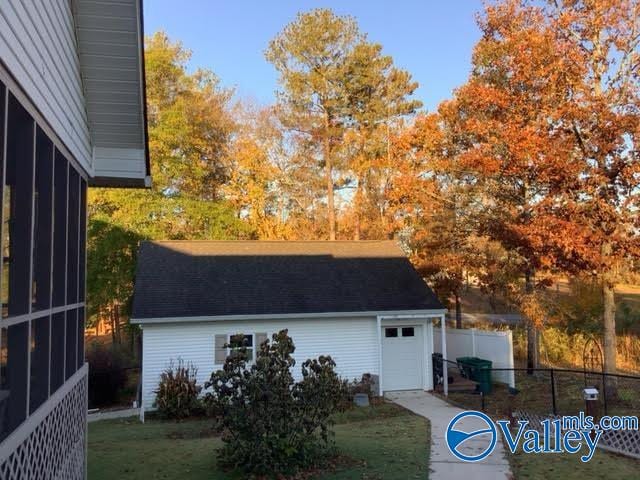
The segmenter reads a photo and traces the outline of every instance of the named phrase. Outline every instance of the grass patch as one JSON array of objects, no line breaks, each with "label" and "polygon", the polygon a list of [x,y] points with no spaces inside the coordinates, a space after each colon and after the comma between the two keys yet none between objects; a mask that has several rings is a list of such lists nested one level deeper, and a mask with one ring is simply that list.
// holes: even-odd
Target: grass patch
[{"label": "grass patch", "polygon": [[[212,421],[208,419],[194,419],[178,423],[152,420],[142,424],[133,419],[99,421],[89,424],[88,455],[88,480],[97,480],[117,478],[123,480],[162,479],[202,479],[215,480],[244,478],[219,470],[216,464],[216,450],[222,443],[211,428]],[[427,479],[430,437],[428,421],[392,404],[384,403],[376,406],[353,409],[336,416],[336,443],[342,457],[338,459],[331,471],[319,472],[310,478],[334,480],[369,479]]]},{"label": "grass patch", "polygon": [[584,464],[580,459],[580,454],[525,454],[520,451],[515,454],[508,454],[510,464],[515,480],[547,480],[551,479],[576,480],[595,479],[638,480],[640,473],[640,461],[636,460],[597,449],[592,459]]}]

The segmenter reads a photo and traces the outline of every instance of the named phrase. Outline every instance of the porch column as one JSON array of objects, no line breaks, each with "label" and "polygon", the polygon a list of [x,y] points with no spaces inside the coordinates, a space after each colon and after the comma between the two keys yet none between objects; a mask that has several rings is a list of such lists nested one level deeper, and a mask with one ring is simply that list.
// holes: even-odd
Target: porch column
[{"label": "porch column", "polygon": [[444,314],[440,316],[441,324],[441,343],[442,347],[443,369],[443,391],[445,396],[448,396],[448,383],[447,360],[447,355],[446,332],[446,327],[445,316]]}]

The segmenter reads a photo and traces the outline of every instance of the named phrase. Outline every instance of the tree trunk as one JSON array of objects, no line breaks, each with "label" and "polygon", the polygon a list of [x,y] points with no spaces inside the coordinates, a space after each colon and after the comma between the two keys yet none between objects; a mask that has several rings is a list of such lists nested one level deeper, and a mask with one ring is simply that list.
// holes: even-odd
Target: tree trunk
[{"label": "tree trunk", "polygon": [[604,316],[603,314],[604,348],[604,370],[608,373],[616,373],[616,331],[615,316],[616,308],[614,296],[614,286],[606,280],[603,284]]},{"label": "tree trunk", "polygon": [[460,297],[457,292],[455,295],[456,321],[456,328],[458,329],[462,329],[462,315]]},{"label": "tree trunk", "polygon": [[336,240],[336,227],[335,216],[334,197],[334,193],[332,173],[332,167],[331,160],[327,158],[326,162],[327,178],[327,205],[328,211],[329,233],[329,240],[334,241]]},{"label": "tree trunk", "polygon": [[534,371],[538,366],[538,330],[530,319],[527,319],[527,374],[532,375]]},{"label": "tree trunk", "polygon": [[325,116],[325,134],[323,146],[323,155],[325,163],[326,175],[327,199],[328,218],[329,228],[329,240],[334,241],[336,240],[336,228],[335,215],[334,198],[333,169],[331,154],[330,121],[328,112]]},{"label": "tree trunk", "polygon": [[[616,309],[614,293],[614,284],[605,279],[603,283],[603,299],[604,303],[603,322],[604,352],[604,372],[612,374],[617,373],[616,360],[616,330],[615,315]],[[608,377],[605,385],[607,398],[612,398],[616,396],[617,392],[617,384],[616,377]]]},{"label": "tree trunk", "polygon": [[[533,319],[527,318],[526,320],[527,336],[527,374],[532,375],[537,367],[539,362],[538,355],[538,331],[534,323]],[[530,270],[525,273],[525,292],[528,294],[532,293],[534,289],[533,280],[533,274]]]},{"label": "tree trunk", "polygon": [[114,307],[114,320],[116,328],[116,339],[119,346],[122,342],[121,327],[120,310],[120,306],[117,302]]},{"label": "tree trunk", "polygon": [[112,342],[113,344],[117,343],[116,336],[116,325],[115,320],[114,309],[113,304],[112,306],[109,310],[109,315],[111,326]]}]

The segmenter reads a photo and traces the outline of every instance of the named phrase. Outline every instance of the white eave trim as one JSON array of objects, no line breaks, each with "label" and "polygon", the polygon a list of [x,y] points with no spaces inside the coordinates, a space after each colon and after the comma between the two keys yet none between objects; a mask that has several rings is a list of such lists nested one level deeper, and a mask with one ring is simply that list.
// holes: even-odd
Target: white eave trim
[{"label": "white eave trim", "polygon": [[443,315],[448,311],[445,309],[434,309],[432,310],[415,310],[381,311],[341,312],[306,313],[280,314],[227,315],[211,316],[160,317],[156,318],[131,318],[129,323],[142,325],[147,324],[183,323],[202,322],[237,321],[266,320],[294,320],[307,319],[346,318],[361,318],[366,317],[388,319],[399,319],[420,318]]}]

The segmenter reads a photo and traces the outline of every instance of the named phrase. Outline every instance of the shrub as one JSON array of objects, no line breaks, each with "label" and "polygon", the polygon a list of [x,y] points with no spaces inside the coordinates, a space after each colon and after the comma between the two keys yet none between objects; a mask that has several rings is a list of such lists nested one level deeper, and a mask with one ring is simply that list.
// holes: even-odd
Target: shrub
[{"label": "shrub", "polygon": [[107,344],[97,341],[93,341],[88,344],[86,350],[86,360],[89,365],[88,388],[88,393],[89,405],[92,407],[100,407],[111,406],[117,404],[120,394],[127,381],[127,368],[131,361],[124,348],[116,344]]},{"label": "shrub", "polygon": [[290,370],[295,364],[292,354],[295,349],[292,339],[287,335],[287,329],[273,335],[272,342],[267,341],[260,345],[255,363],[247,365],[246,349],[240,349],[238,354],[228,357],[222,370],[213,373],[204,387],[212,389],[204,398],[210,409],[219,411],[224,445],[218,456],[223,466],[242,470],[246,474],[278,476],[292,474],[301,469],[321,465],[333,451],[332,426],[331,417],[339,409],[345,395],[344,385],[335,372],[335,362],[328,356],[305,361],[302,366],[302,380],[296,384]]},{"label": "shrub", "polygon": [[339,378],[334,369],[336,365],[331,356],[321,356],[317,359],[308,359],[302,365],[302,380],[296,384],[293,392],[298,404],[300,420],[307,436],[313,437],[317,432],[320,436],[323,446],[329,446],[334,432],[329,428],[333,425],[332,415],[343,408],[344,400],[346,396],[346,383]]},{"label": "shrub", "polygon": [[192,363],[186,363],[179,359],[176,367],[172,361],[161,375],[158,387],[154,404],[160,417],[167,419],[182,419],[191,416],[200,412],[201,408],[198,396],[202,388],[196,384],[197,370]]}]

